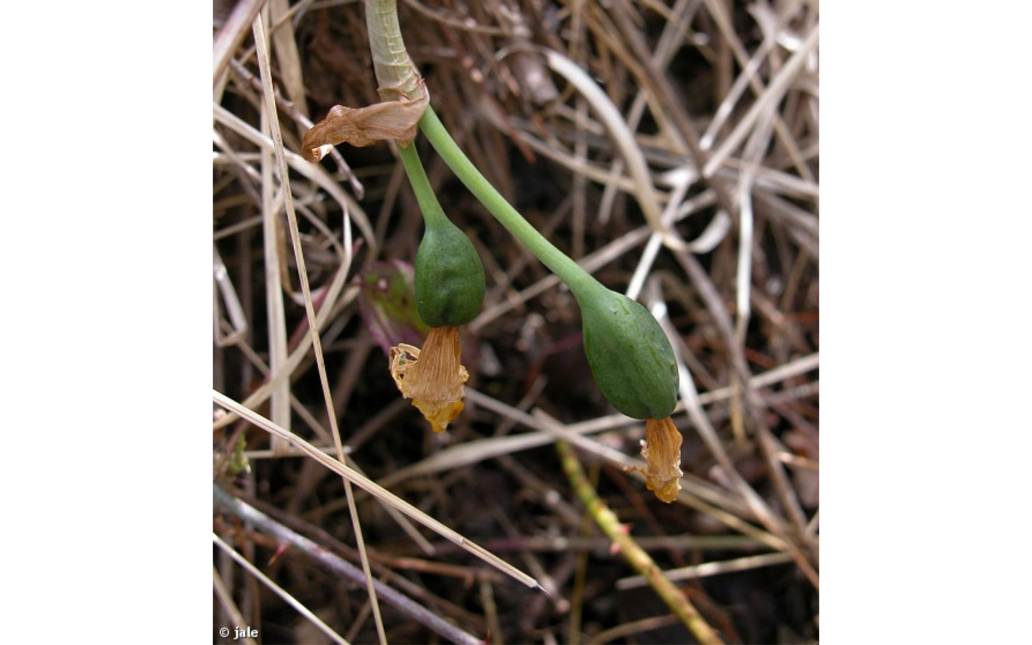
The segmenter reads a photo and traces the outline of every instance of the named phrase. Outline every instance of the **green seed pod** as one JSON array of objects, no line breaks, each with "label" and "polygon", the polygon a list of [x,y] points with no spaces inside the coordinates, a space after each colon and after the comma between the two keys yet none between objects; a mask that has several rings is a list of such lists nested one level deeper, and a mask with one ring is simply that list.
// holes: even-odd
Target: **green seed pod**
[{"label": "green seed pod", "polygon": [[663,419],[671,414],[676,405],[678,393],[678,373],[672,347],[658,323],[645,307],[623,295],[600,286],[599,288],[582,289],[582,294],[576,295],[582,311],[584,345],[589,364],[599,389],[608,401],[623,414],[638,419]]},{"label": "green seed pod", "polygon": [[485,294],[485,274],[482,263],[471,241],[458,227],[443,217],[426,218],[426,230],[417,252],[414,283],[417,308],[422,320],[432,327],[449,326],[458,326],[469,322],[480,312]]}]

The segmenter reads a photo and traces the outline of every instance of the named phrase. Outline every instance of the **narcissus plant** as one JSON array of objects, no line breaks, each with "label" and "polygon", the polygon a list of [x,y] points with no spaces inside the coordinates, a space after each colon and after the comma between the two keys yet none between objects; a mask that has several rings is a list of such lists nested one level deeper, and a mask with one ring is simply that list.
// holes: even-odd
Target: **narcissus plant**
[{"label": "narcissus plant", "polygon": [[640,419],[663,419],[674,410],[677,400],[678,372],[671,345],[653,316],[640,304],[591,280],[573,290],[581,309],[585,352],[596,382],[603,395],[617,410],[630,417]]},{"label": "narcissus plant", "polygon": [[422,349],[404,343],[390,350],[391,373],[400,391],[422,412],[435,432],[443,432],[463,408],[464,385],[469,375],[460,361],[459,327],[471,321],[481,309],[485,291],[484,267],[468,237],[447,218],[436,199],[412,142],[419,127],[441,157],[491,214],[569,287],[581,308],[585,350],[592,373],[603,395],[621,413],[645,421],[645,439],[642,443],[646,484],[663,501],[672,502],[679,492],[681,436],[669,417],[677,403],[678,373],[671,345],[655,318],[640,304],[605,287],[545,239],[497,192],[455,144],[430,106],[428,93],[404,48],[393,3],[386,2],[366,14],[382,103],[357,110],[338,106],[304,137],[303,147],[306,157],[316,162],[333,145],[345,141],[361,146],[392,137],[398,143],[401,158],[427,225],[416,257],[415,292],[420,317],[432,328]]},{"label": "narcissus plant", "polygon": [[621,413],[645,421],[645,437],[641,453],[646,465],[642,471],[646,478],[646,484],[663,502],[673,502],[680,489],[680,457],[681,435],[669,417],[678,402],[678,372],[672,348],[657,320],[640,304],[605,287],[548,241],[515,210],[483,176],[458,147],[432,109],[428,107],[419,121],[420,129],[456,175],[497,220],[568,286],[581,308],[585,350],[592,373],[604,397]]},{"label": "narcissus plant", "polygon": [[464,385],[469,374],[460,361],[461,351],[459,326],[470,322],[481,310],[485,292],[485,274],[481,260],[469,238],[447,218],[433,192],[414,146],[400,146],[401,157],[424,218],[425,231],[417,253],[414,283],[417,309],[424,322],[432,326],[422,350],[403,344],[391,349],[391,372],[399,389],[405,398],[410,398],[430,424],[434,432],[443,432],[463,408]]},{"label": "narcissus plant", "polygon": [[663,502],[673,502],[680,489],[680,451],[682,436],[669,418],[677,403],[678,372],[671,345],[654,317],[640,304],[595,282],[586,282],[574,291],[582,312],[585,351],[595,380],[604,397],[619,411],[628,416],[645,420],[645,439],[642,443],[641,454],[646,463],[645,469],[646,485]]}]

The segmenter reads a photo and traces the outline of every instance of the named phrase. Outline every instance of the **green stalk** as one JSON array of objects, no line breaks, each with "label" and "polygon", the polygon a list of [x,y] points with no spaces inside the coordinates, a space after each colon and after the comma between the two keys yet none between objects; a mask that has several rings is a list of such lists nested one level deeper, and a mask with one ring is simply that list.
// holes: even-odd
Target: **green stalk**
[{"label": "green stalk", "polygon": [[596,279],[553,245],[522,217],[488,181],[462,151],[445,128],[432,108],[428,106],[419,122],[420,128],[437,152],[460,180],[502,225],[523,244],[550,270],[566,283],[577,299],[583,303],[582,296],[590,297],[591,292],[606,289]]},{"label": "green stalk", "polygon": [[672,348],[658,322],[641,304],[607,288],[554,246],[520,215],[482,175],[456,144],[429,105],[419,121],[420,129],[459,179],[503,226],[569,287],[581,308],[585,352],[597,385],[606,399],[622,413],[635,418],[661,420],[670,415],[676,406],[678,391],[678,371]]},{"label": "green stalk", "polygon": [[426,222],[427,226],[445,225],[450,222],[444,212],[432,188],[418,154],[414,143],[407,146],[398,145],[401,160]]}]

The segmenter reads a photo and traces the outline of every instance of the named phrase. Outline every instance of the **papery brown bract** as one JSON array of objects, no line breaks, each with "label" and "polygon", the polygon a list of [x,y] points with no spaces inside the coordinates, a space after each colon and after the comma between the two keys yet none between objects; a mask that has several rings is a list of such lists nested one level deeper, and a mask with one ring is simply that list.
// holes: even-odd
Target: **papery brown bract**
[{"label": "papery brown bract", "polygon": [[405,147],[416,137],[418,122],[429,103],[429,94],[424,90],[418,98],[387,101],[360,108],[351,108],[340,105],[334,106],[323,120],[316,124],[304,135],[302,143],[302,154],[308,161],[319,162],[328,152],[330,147],[344,142],[361,148],[384,140],[395,140]]}]

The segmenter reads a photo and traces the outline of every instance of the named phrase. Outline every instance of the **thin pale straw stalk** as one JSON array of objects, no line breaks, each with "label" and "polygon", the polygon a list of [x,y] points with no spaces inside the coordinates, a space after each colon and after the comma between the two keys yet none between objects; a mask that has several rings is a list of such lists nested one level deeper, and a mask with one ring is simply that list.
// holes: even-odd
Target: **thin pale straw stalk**
[{"label": "thin pale straw stalk", "polygon": [[[260,531],[275,538],[281,544],[289,545],[322,565],[333,574],[361,585],[366,581],[360,569],[323,546],[298,533],[238,498],[232,496],[215,484],[213,488],[213,501],[217,507],[240,518]],[[449,641],[463,645],[479,645],[484,641],[454,625],[395,589],[379,581],[374,580],[379,596],[403,615],[427,627]]]},{"label": "thin pale straw stalk", "polygon": [[[674,581],[694,579],[727,573],[749,570],[762,567],[791,563],[792,555],[785,553],[770,553],[716,562],[712,562],[669,570],[663,573],[668,580]],[[641,575],[619,579],[616,584],[617,589],[624,590],[646,586],[650,582]]]},{"label": "thin pale straw stalk", "polygon": [[349,643],[339,635],[303,604],[295,598],[288,592],[278,585],[249,561],[238,553],[217,535],[213,533],[213,542],[246,570],[253,575],[286,602],[293,607],[304,617],[335,642],[344,645]]},{"label": "thin pale straw stalk", "polygon": [[578,66],[572,61],[555,51],[547,51],[548,66],[576,87],[606,126],[615,144],[623,157],[634,182],[634,191],[638,202],[650,225],[662,238],[664,245],[674,249],[686,249],[686,243],[677,237],[663,220],[647,165],[642,152],[619,111],[602,89]]},{"label": "thin pale straw stalk", "polygon": [[703,177],[711,178],[717,169],[742,141],[749,132],[762,112],[771,105],[781,100],[805,62],[816,48],[819,41],[819,28],[815,27],[799,50],[795,52],[764,92],[710,158],[703,169]]},{"label": "thin pale straw stalk", "polygon": [[[290,189],[290,180],[284,155],[282,137],[271,79],[269,56],[262,19],[260,14],[253,23],[254,37],[264,93],[264,104],[273,138],[281,185],[284,195],[288,224],[304,300],[306,314],[312,334],[313,350],[316,361],[331,430],[339,461],[344,464],[346,460],[333,406],[331,393],[321,345],[318,323],[314,309],[293,201]],[[368,559],[359,517],[350,482],[344,477],[345,493],[367,584],[367,588],[381,645],[386,645],[387,641]]]},{"label": "thin pale straw stalk", "polygon": [[[247,623],[233,600],[230,590],[228,589],[217,568],[213,566],[213,585],[215,593],[221,603],[228,613],[234,625],[244,625]],[[247,645],[258,645],[254,639],[245,636],[241,641]]]},{"label": "thin pale straw stalk", "polygon": [[277,426],[267,419],[213,389],[213,401],[269,433],[284,438],[301,451],[322,465],[345,478],[385,504],[397,509],[409,517],[473,554],[530,588],[544,589],[535,579],[483,548],[367,478],[361,475],[348,466],[334,459],[300,437]]}]

